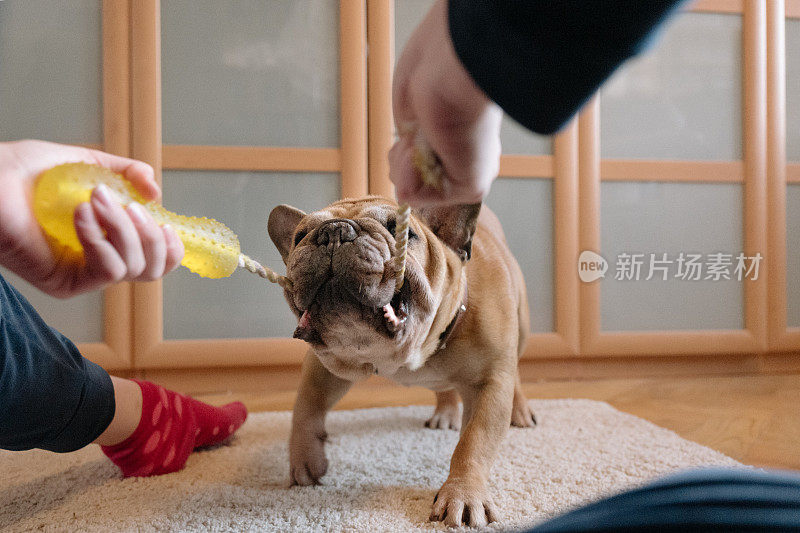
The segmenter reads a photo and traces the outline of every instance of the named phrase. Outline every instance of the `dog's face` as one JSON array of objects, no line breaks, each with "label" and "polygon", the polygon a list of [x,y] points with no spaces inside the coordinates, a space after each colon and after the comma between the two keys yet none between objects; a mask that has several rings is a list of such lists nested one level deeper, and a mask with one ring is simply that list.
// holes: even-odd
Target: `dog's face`
[{"label": "dog's face", "polygon": [[[450,290],[460,290],[464,264],[469,256],[480,204],[418,211],[411,216],[405,279],[402,288],[395,294],[394,232],[397,204],[384,198],[368,197],[363,199],[339,201],[322,210],[307,214],[286,205],[276,207],[269,216],[268,231],[287,265],[287,276],[292,280],[293,290],[285,293],[290,306],[299,320],[294,336],[311,344],[323,364],[333,373],[347,379],[360,379],[378,371],[389,374],[404,366],[414,369],[424,363],[426,346],[440,303]],[[388,304],[399,322],[387,319],[385,309]]]}]

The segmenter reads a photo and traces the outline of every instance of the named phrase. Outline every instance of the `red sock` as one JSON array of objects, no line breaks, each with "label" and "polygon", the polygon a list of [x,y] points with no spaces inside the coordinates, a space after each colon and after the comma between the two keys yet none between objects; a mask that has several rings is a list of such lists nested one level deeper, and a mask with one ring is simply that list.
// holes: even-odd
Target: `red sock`
[{"label": "red sock", "polygon": [[214,407],[149,382],[135,380],[142,390],[142,417],[133,434],[124,441],[116,445],[101,447],[103,452],[122,470],[124,477],[159,475],[177,471],[183,468],[189,455],[195,448],[219,443],[226,439],[243,424],[247,416],[247,410],[241,402],[235,402],[219,407]]}]

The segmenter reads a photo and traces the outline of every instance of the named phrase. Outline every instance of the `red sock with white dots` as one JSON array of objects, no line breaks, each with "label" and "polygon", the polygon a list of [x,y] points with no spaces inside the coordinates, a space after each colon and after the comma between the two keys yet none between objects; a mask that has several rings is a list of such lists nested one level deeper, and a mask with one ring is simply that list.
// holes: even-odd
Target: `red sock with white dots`
[{"label": "red sock with white dots", "polygon": [[102,452],[121,468],[124,477],[149,476],[170,473],[182,469],[189,455],[195,448],[217,444],[225,440],[243,424],[247,416],[247,410],[241,402],[235,402],[219,407],[212,406],[149,382],[135,380],[142,392],[142,417],[133,434],[121,443],[111,446],[101,446]]}]

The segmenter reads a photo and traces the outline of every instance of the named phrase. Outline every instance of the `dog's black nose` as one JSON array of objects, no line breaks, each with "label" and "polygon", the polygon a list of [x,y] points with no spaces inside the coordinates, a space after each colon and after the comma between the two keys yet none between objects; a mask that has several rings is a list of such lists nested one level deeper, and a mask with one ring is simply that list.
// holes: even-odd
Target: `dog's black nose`
[{"label": "dog's black nose", "polygon": [[354,241],[358,235],[354,226],[354,222],[348,219],[334,219],[324,223],[319,229],[317,239],[318,245],[331,246],[335,249],[339,247],[342,243]]}]

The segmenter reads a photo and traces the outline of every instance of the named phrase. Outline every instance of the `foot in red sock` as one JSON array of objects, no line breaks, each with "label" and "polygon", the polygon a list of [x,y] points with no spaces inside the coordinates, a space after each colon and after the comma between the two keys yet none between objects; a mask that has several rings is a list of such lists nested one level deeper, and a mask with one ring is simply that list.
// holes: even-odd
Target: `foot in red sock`
[{"label": "foot in red sock", "polygon": [[182,469],[190,453],[196,448],[213,445],[224,441],[243,424],[247,416],[247,410],[241,402],[235,402],[219,407],[214,407],[149,382],[135,380],[142,390],[142,416],[134,433],[121,443],[111,446],[101,446],[103,453],[122,469],[124,477],[149,476],[170,473]]}]

